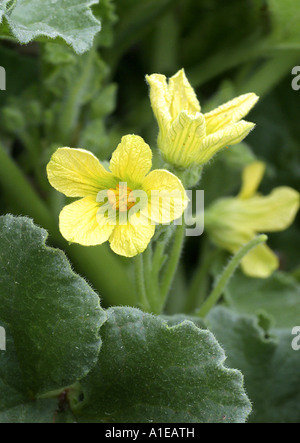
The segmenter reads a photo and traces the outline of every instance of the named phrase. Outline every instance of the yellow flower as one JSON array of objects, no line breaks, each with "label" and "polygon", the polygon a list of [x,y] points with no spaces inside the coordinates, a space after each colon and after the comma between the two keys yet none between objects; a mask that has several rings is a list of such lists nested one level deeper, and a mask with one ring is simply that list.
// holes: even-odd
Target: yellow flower
[{"label": "yellow flower", "polygon": [[[244,168],[242,189],[237,197],[221,199],[208,208],[205,214],[205,226],[213,242],[220,247],[234,253],[238,251],[242,245],[250,241],[258,233],[281,231],[289,227],[292,223],[299,208],[300,196],[297,191],[289,187],[276,187],[268,196],[262,196],[256,193],[265,172],[265,165],[261,162],[255,162]],[[259,245],[250,252],[242,261],[242,269],[248,276],[263,278],[270,276],[278,267],[278,258],[267,245]]]},{"label": "yellow flower", "polygon": [[96,157],[90,152],[81,149],[61,148],[54,153],[47,167],[48,179],[52,186],[69,197],[81,197],[81,199],[70,204],[63,209],[60,215],[60,230],[63,236],[70,242],[74,242],[86,246],[99,245],[109,240],[112,250],[118,254],[128,257],[134,256],[144,251],[155,233],[155,223],[169,223],[181,216],[187,205],[187,197],[181,182],[175,175],[165,170],[155,170],[149,173],[152,165],[152,151],[140,136],[130,135],[124,137],[112,156],[110,163],[110,171],[106,170]]},{"label": "yellow flower", "polygon": [[150,98],[152,107],[159,126],[158,146],[167,162],[176,166],[185,168],[195,165],[202,165],[208,162],[218,151],[226,146],[240,143],[254,127],[254,124],[241,120],[257,102],[258,98],[254,93],[245,94],[236,98],[208,113],[202,115],[199,102],[194,91],[186,77],[184,70],[182,69],[167,81],[165,75],[155,74],[145,77],[150,87]]}]

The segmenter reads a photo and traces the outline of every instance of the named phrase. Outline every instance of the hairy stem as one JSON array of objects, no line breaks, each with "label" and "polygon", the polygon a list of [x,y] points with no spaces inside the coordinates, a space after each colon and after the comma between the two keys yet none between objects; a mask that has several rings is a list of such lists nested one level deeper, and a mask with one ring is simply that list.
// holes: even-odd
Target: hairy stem
[{"label": "hairy stem", "polygon": [[143,254],[139,254],[139,255],[135,257],[134,261],[135,265],[135,278],[136,282],[137,292],[138,303],[139,307],[147,312],[150,312],[151,310],[147,295],[146,285],[145,281],[144,264],[144,259]]},{"label": "hairy stem", "polygon": [[260,235],[252,240],[241,248],[237,253],[231,260],[221,275],[216,284],[210,295],[196,314],[200,317],[205,317],[212,308],[216,305],[223,293],[230,279],[239,265],[242,259],[255,247],[261,244],[266,242],[268,238],[266,235]]},{"label": "hairy stem", "polygon": [[164,272],[162,281],[161,285],[160,304],[160,312],[162,312],[165,306],[169,292],[171,288],[180,259],[184,241],[185,225],[182,221],[182,224],[177,227],[176,233],[174,239],[173,245],[169,259]]},{"label": "hairy stem", "polygon": [[199,261],[197,268],[193,276],[188,293],[186,300],[185,308],[185,312],[189,313],[193,311],[199,307],[204,301],[207,295],[208,290],[209,278],[209,271],[211,267],[219,253],[219,250],[215,249],[213,250],[209,250],[206,241],[203,250],[202,256]]}]

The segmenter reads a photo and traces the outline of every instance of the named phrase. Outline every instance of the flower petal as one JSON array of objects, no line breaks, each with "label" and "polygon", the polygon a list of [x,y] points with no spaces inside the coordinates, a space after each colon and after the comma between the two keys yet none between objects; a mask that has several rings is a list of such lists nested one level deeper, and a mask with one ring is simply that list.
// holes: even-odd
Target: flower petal
[{"label": "flower petal", "polygon": [[[263,244],[264,245],[259,245],[250,251],[242,260],[241,265],[244,273],[252,277],[263,278],[267,278],[278,268],[279,264],[278,258],[274,253],[267,245]],[[254,231],[248,230],[243,230],[243,226],[240,226],[240,230],[233,229],[228,226],[211,226],[206,223],[206,227],[213,242],[218,246],[228,251],[233,254],[237,253],[242,246],[246,244],[254,238],[256,234]]]},{"label": "flower petal", "polygon": [[174,121],[168,133],[167,137],[163,140],[159,139],[158,143],[160,148],[163,153],[166,160],[181,167],[187,167],[194,163],[196,154],[197,155],[201,141],[206,134],[205,121],[203,114],[199,113],[193,116],[189,115],[186,111],[182,111]]},{"label": "flower petal", "polygon": [[181,111],[187,111],[188,114],[195,115],[196,113],[200,113],[201,109],[200,105],[194,90],[190,84],[185,74],[184,69],[180,69],[174,76],[170,78],[169,83],[170,110],[172,120],[176,119],[178,115]]},{"label": "flower petal", "polygon": [[265,171],[266,167],[265,163],[257,161],[252,163],[245,167],[243,171],[242,182],[242,187],[240,193],[238,197],[241,199],[247,199],[253,196],[256,192],[263,178]]},{"label": "flower petal", "polygon": [[223,235],[224,229],[230,228],[235,231],[258,232],[272,232],[281,231],[288,228],[292,224],[299,209],[300,203],[300,196],[299,192],[289,187],[277,187],[269,195],[265,196],[258,195],[247,199],[233,198],[224,198],[217,201],[206,210],[205,217],[207,226]]},{"label": "flower petal", "polygon": [[120,255],[127,257],[132,257],[144,252],[152,238],[155,232],[155,225],[151,224],[149,220],[144,217],[139,217],[134,213],[127,225],[120,225],[116,226],[109,239],[111,248],[114,252]]},{"label": "flower petal", "polygon": [[128,184],[129,187],[134,187],[141,184],[146,174],[150,171],[152,164],[152,152],[150,148],[141,137],[134,135],[128,135],[123,137],[121,142],[113,154],[110,163],[110,169],[115,177]]},{"label": "flower petal", "polygon": [[100,189],[107,189],[113,186],[114,182],[112,174],[106,171],[97,158],[91,152],[80,149],[74,149],[65,147],[57,150],[53,155],[47,166],[47,173],[49,182],[55,189],[69,197],[83,197],[96,195]]},{"label": "flower petal", "polygon": [[59,228],[64,238],[70,242],[74,243],[78,243],[85,246],[92,246],[101,244],[108,240],[115,227],[115,225],[102,220],[101,213],[99,218],[99,204],[92,198],[87,197],[64,207],[60,214]]},{"label": "flower petal", "polygon": [[292,224],[299,209],[300,199],[300,193],[289,187],[278,187],[273,190],[269,196],[257,196],[250,199],[241,201],[244,202],[244,217],[249,227],[254,229],[258,232],[274,232],[286,229]]},{"label": "flower petal", "polygon": [[255,124],[244,121],[230,125],[225,128],[205,137],[202,142],[198,154],[195,159],[196,163],[203,164],[209,161],[213,156],[216,152],[223,148],[227,145],[233,145],[241,142],[250,132],[254,128]]},{"label": "flower petal", "polygon": [[143,189],[147,194],[150,200],[148,207],[142,212],[143,214],[155,223],[169,223],[181,217],[188,204],[188,198],[181,182],[175,175],[165,170],[154,170],[146,177],[143,183]]},{"label": "flower petal", "polygon": [[156,74],[146,75],[146,80],[150,87],[150,99],[152,108],[159,125],[160,131],[163,137],[165,136],[171,124],[170,103],[169,90],[166,77],[164,75]]},{"label": "flower petal", "polygon": [[245,256],[242,261],[241,265],[244,273],[250,277],[261,278],[268,278],[279,266],[279,261],[277,257],[273,251],[266,245],[258,245]]},{"label": "flower petal", "polygon": [[259,98],[256,94],[252,93],[248,93],[240,96],[224,104],[210,112],[205,114],[206,123],[207,127],[207,134],[212,134],[212,133],[224,128],[229,125],[239,122],[242,118],[246,116],[252,108],[257,102]]}]

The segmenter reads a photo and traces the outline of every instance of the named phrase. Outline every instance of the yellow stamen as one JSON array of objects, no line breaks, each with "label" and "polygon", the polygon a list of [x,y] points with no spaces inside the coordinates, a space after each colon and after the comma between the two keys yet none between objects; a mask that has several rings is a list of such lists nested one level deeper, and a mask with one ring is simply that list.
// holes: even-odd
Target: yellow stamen
[{"label": "yellow stamen", "polygon": [[110,189],[107,191],[108,199],[109,203],[111,204],[112,208],[121,212],[126,212],[132,208],[136,202],[133,196],[130,197],[132,190],[124,184],[121,184],[121,186],[118,184],[115,189]]}]

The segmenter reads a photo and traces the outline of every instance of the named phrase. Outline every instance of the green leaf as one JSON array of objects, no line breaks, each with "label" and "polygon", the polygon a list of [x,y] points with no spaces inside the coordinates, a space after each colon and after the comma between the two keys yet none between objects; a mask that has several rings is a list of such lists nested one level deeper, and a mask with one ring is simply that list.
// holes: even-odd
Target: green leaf
[{"label": "green leaf", "polygon": [[[15,358],[19,363],[23,381],[22,386],[23,391],[33,396],[69,386],[88,373],[92,366],[96,363],[101,344],[99,329],[107,317],[99,305],[99,298],[83,279],[74,274],[63,252],[45,246],[47,232],[33,225],[31,220],[21,217],[4,216],[0,218],[0,324],[6,324],[14,344]],[[1,354],[1,365],[7,364],[6,359],[11,358],[9,353],[5,352]],[[14,386],[22,377],[15,377],[10,385],[19,392],[21,386]],[[11,376],[4,369],[4,376]]]},{"label": "green leaf", "polygon": [[202,318],[190,315],[180,314],[177,314],[173,315],[166,315],[160,316],[161,319],[167,322],[168,326],[174,326],[179,324],[183,322],[184,321],[188,321],[194,323],[197,328],[202,329],[207,329],[206,323],[205,322]]},{"label": "green leaf", "polygon": [[10,0],[3,0],[0,5],[0,24],[2,21],[3,15],[5,14],[6,10],[7,7],[10,2]]},{"label": "green leaf", "polygon": [[[30,400],[24,389],[24,381],[23,376],[17,356],[14,341],[11,335],[7,324],[0,320],[1,327],[5,329],[5,337],[6,351],[0,351],[0,389],[1,393],[0,402],[0,409],[1,413],[19,405],[20,404],[25,404]],[[1,420],[1,414],[0,415]]]},{"label": "green leaf", "polygon": [[292,277],[287,274],[281,272],[277,272],[267,279],[256,279],[247,277],[239,271],[229,284],[226,293],[226,300],[228,304],[235,312],[240,313],[258,314],[264,311],[274,319],[274,326],[277,328],[291,328],[299,323],[300,313],[300,284]]},{"label": "green leaf", "polygon": [[90,8],[98,0],[54,0],[46,2],[42,0],[17,0],[14,7],[9,11],[5,11],[4,6],[2,8],[2,16],[3,13],[12,33],[20,43],[26,44],[35,39],[43,36],[48,37],[53,39],[60,38],[73,47],[74,50],[79,54],[86,52],[91,48],[95,36],[101,29],[100,22],[94,17]]},{"label": "green leaf", "polygon": [[1,394],[0,399],[0,423],[27,423],[31,422],[38,423],[52,423],[56,414],[57,418],[61,416],[58,412],[58,400],[53,398],[51,399],[42,399],[36,400],[28,396],[24,376],[22,372],[16,351],[14,341],[10,333],[9,328],[6,324],[1,321],[1,325],[5,328],[6,336],[6,351],[0,351],[0,390]]},{"label": "green leaf", "polygon": [[225,355],[212,334],[205,330],[198,329],[192,322],[186,321],[172,327],[158,317],[146,314],[136,309],[125,308],[112,308],[107,311],[108,320],[101,329],[101,335],[103,342],[97,365],[82,382],[82,394],[84,399],[82,403],[75,397],[71,403],[74,415],[81,421],[112,422],[180,422],[184,423],[205,422],[244,422],[252,409],[243,389],[243,380],[241,374],[224,366]]},{"label": "green leaf", "polygon": [[253,404],[253,411],[250,417],[250,421],[256,423],[298,423],[300,419],[300,363],[299,352],[294,351],[291,346],[293,338],[290,329],[273,331],[274,335],[269,336],[259,327],[257,318],[233,313],[226,309],[218,307],[211,311],[208,317],[211,330],[224,348],[228,358],[227,362],[230,366],[240,369],[244,375],[246,390]]},{"label": "green leaf", "polygon": [[48,400],[43,400],[28,402],[3,412],[0,412],[0,423],[51,423],[55,422],[56,414],[57,401],[53,399]]}]

